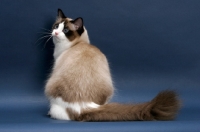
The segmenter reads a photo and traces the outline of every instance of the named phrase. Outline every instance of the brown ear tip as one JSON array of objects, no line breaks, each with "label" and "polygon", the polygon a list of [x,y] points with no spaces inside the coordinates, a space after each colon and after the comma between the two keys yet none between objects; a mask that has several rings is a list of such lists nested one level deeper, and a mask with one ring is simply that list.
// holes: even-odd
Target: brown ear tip
[{"label": "brown ear tip", "polygon": [[67,18],[64,14],[62,10],[59,8],[58,9],[57,13],[58,11],[57,15],[58,17],[63,18]]},{"label": "brown ear tip", "polygon": [[80,17],[76,18],[76,19],[71,22],[79,27],[79,28],[83,26],[83,18],[81,17]]},{"label": "brown ear tip", "polygon": [[83,18],[81,17],[79,17],[74,20],[76,21],[77,20],[81,20],[83,23]]}]

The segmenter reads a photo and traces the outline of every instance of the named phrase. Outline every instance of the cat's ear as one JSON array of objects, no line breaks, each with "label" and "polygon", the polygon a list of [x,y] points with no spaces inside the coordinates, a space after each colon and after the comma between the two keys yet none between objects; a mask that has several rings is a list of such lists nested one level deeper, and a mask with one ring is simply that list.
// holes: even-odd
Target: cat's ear
[{"label": "cat's ear", "polygon": [[71,30],[75,30],[75,31],[83,28],[83,20],[80,16],[79,18],[74,19],[76,20],[71,21],[71,27],[70,25]]},{"label": "cat's ear", "polygon": [[61,9],[58,9],[58,12],[57,17],[60,18],[66,18],[66,17]]}]

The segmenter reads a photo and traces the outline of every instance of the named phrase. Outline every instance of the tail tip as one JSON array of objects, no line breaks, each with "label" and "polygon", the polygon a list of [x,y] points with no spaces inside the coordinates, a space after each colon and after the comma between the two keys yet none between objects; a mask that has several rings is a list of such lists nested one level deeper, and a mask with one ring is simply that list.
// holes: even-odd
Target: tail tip
[{"label": "tail tip", "polygon": [[181,106],[181,102],[176,92],[171,90],[166,90],[161,92],[151,101],[153,104],[153,106],[151,110],[151,114],[153,115],[156,120],[173,120],[176,116]]}]

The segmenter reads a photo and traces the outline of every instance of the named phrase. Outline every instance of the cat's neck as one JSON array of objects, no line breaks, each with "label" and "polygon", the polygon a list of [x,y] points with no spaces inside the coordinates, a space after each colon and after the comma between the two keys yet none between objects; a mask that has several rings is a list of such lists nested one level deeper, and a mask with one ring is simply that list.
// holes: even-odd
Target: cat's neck
[{"label": "cat's neck", "polygon": [[65,51],[69,49],[71,47],[79,43],[83,43],[82,42],[90,44],[90,42],[87,31],[86,29],[83,34],[78,38],[72,41],[66,40],[68,39],[64,40],[58,40],[55,38],[53,38],[53,41],[55,46],[54,50],[54,54],[53,55],[55,60]]},{"label": "cat's neck", "polygon": [[62,52],[68,49],[72,46],[73,43],[69,41],[66,40],[58,41],[54,38],[53,37],[53,41],[55,46],[54,50],[54,54],[53,55],[55,60],[60,56]]}]

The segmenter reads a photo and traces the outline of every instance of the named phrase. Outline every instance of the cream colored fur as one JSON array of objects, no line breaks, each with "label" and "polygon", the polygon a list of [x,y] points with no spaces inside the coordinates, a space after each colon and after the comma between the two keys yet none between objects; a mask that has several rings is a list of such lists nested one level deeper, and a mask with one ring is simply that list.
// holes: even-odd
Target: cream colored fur
[{"label": "cream colored fur", "polygon": [[107,103],[112,96],[114,92],[114,90],[107,60],[105,56],[99,49],[94,46],[90,44],[88,35],[86,30],[83,25],[83,19],[80,17],[74,20],[65,17],[62,10],[58,9],[58,18],[54,24],[52,33],[53,41],[55,45],[54,54],[54,58],[55,60],[52,72],[46,84],[45,89],[45,93],[48,98],[50,102],[50,106],[49,115],[53,118],[63,120],[90,121],[119,121],[148,120],[170,120],[174,118],[178,111],[180,107],[180,103],[175,92],[173,91],[165,91],[161,92],[152,100],[148,102],[139,104],[129,104]]},{"label": "cream colored fur", "polygon": [[[53,70],[51,76],[47,82],[45,92],[48,97],[50,101],[50,108],[49,115],[53,118],[63,120],[70,120],[69,113],[65,110],[69,109],[73,110],[73,111],[78,114],[87,109],[96,108],[100,105],[94,102],[89,98],[96,98],[94,97],[86,97],[91,95],[90,91],[80,92],[86,90],[90,88],[96,89],[93,86],[97,83],[97,85],[106,85],[104,82],[108,83],[108,86],[111,88],[110,93],[108,91],[108,97],[104,97],[104,103],[108,102],[107,101],[112,95],[113,88],[107,61],[104,55],[97,49],[92,46],[90,46],[88,34],[86,29],[84,27],[84,32],[78,37],[71,41],[67,38],[63,32],[64,26],[64,21],[58,25],[58,28],[52,31],[53,41],[55,45],[54,53],[54,57],[55,61]],[[74,88],[74,96],[78,96],[81,99],[83,95],[83,100],[72,99],[68,101],[58,96],[49,95],[49,93],[55,89],[56,85],[63,85],[63,87],[70,85]],[[93,60],[88,60],[85,54],[84,50],[88,50],[88,54],[92,55],[97,56],[95,61]],[[90,70],[96,68],[95,72]],[[83,56],[79,56],[80,53]],[[75,64],[79,62],[81,64]],[[69,74],[74,74],[70,76]],[[66,79],[66,81],[62,79]],[[63,88],[63,92],[65,92],[64,90]],[[66,96],[68,96],[67,94],[66,92]],[[92,76],[90,75],[95,74]],[[72,84],[65,84],[70,83]]]}]

